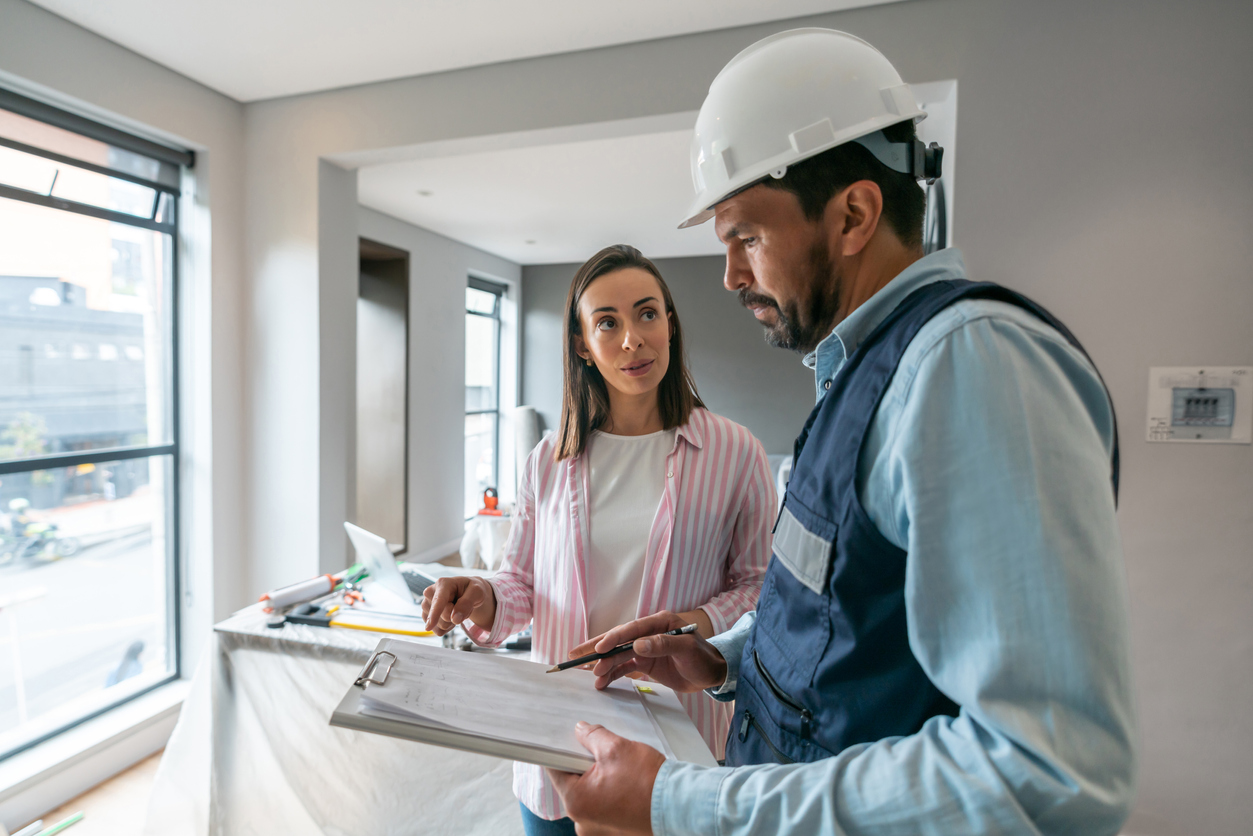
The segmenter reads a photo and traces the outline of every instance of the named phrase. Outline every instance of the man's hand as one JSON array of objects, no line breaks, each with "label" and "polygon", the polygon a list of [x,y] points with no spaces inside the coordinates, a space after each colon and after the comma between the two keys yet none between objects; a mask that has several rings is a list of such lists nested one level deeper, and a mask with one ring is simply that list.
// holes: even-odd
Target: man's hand
[{"label": "man's hand", "polygon": [[665,759],[661,753],[649,746],[617,736],[600,725],[593,725],[580,721],[576,726],[576,737],[595,756],[596,762],[589,771],[581,775],[548,770],[579,836],[599,836],[610,834],[651,834],[651,805],[653,786],[658,772]]},{"label": "man's hand", "polygon": [[596,688],[603,689],[616,679],[637,672],[680,692],[694,692],[721,685],[726,680],[727,664],[720,652],[698,635],[666,636],[658,634],[681,627],[688,623],[683,617],[670,612],[661,612],[619,626],[571,650],[570,658],[609,650],[618,645],[633,641],[633,653],[623,653],[597,661],[592,669],[597,676]]},{"label": "man's hand", "polygon": [[422,612],[426,622],[426,629],[434,631],[439,636],[443,636],[468,617],[480,628],[490,631],[494,622],[496,603],[494,588],[485,579],[477,577],[441,578],[423,591]]}]

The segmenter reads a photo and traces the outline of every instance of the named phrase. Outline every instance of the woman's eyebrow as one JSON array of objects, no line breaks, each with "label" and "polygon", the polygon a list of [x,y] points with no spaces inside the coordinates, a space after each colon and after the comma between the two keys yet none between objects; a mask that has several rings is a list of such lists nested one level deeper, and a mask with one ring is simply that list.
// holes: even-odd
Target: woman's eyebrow
[{"label": "woman's eyebrow", "polygon": [[[656,297],[650,296],[642,299],[633,304],[632,309],[636,308],[650,301],[656,302],[657,301]],[[617,312],[617,308],[612,306],[605,306],[593,309],[592,313],[603,312]]]}]

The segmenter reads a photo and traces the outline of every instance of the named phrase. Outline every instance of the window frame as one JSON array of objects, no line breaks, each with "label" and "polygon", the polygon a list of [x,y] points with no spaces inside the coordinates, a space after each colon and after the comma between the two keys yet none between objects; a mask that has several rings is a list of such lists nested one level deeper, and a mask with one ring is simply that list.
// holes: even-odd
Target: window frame
[{"label": "window frame", "polygon": [[[501,306],[509,288],[506,285],[470,275],[467,279],[466,287],[492,294],[495,300],[491,314],[471,310],[467,305],[465,312],[467,316],[477,316],[494,321],[493,393],[494,405],[491,409],[465,410],[465,416],[478,415],[494,415],[492,446],[493,480],[499,495],[501,402],[500,394],[502,326]],[[465,518],[472,519],[473,513]]]},{"label": "window frame", "polygon": [[[160,444],[119,446],[14,459],[0,460],[0,476],[78,465],[170,456],[170,483],[164,511],[170,531],[164,558],[169,579],[166,591],[168,655],[173,663],[166,676],[142,688],[112,701],[0,754],[1,763],[182,678],[183,669],[182,578],[183,549],[181,374],[181,247],[179,220],[183,181],[194,164],[194,152],[166,147],[0,87],[0,108],[172,166],[171,178],[180,181],[178,186],[142,177],[1,137],[1,146],[148,187],[156,191],[149,219],[0,184],[0,197],[164,233],[170,235],[169,388],[169,442]],[[167,221],[156,220],[161,203],[165,203]]]}]

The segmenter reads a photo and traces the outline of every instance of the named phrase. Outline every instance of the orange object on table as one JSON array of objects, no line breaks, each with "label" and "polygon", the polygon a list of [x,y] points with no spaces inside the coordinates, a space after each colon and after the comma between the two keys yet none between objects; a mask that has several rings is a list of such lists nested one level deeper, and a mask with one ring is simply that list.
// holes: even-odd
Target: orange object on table
[{"label": "orange object on table", "polygon": [[483,499],[484,507],[477,512],[479,515],[502,516],[502,512],[498,508],[498,494],[496,489],[490,487],[485,490]]}]

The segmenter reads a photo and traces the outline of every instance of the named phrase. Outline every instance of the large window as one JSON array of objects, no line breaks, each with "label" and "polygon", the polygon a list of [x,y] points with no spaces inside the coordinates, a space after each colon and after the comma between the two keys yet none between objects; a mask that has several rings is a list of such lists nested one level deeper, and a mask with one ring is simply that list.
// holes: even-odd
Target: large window
[{"label": "large window", "polygon": [[177,676],[177,497],[179,446],[176,386],[176,253],[179,182],[190,156],[0,90],[0,759]]},{"label": "large window", "polygon": [[475,514],[481,506],[486,488],[497,488],[499,475],[501,303],[506,288],[495,283],[471,277],[466,290],[465,355],[465,513],[467,518]]}]

